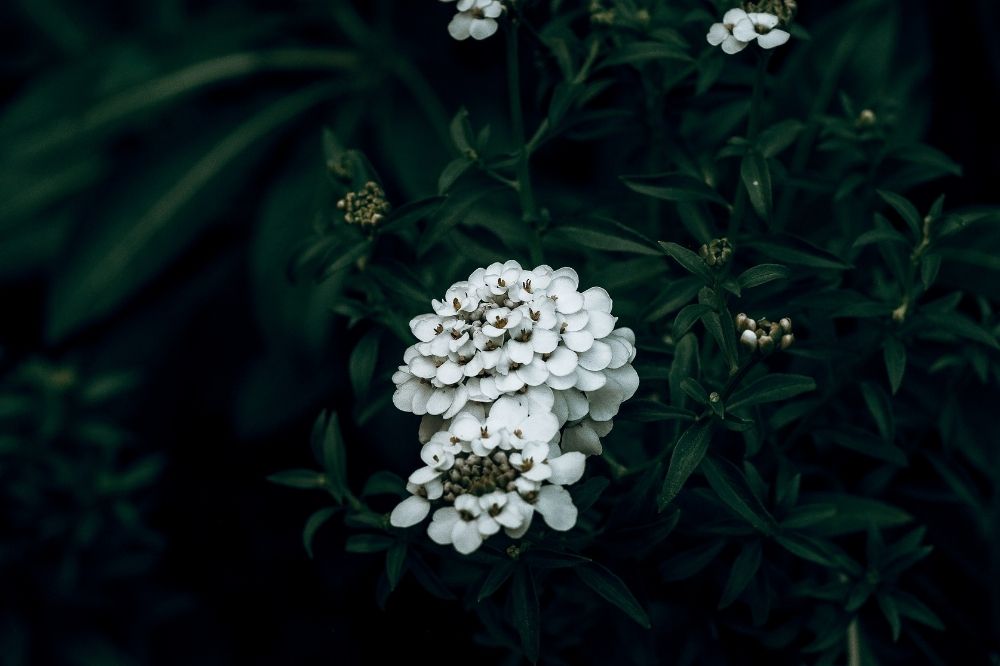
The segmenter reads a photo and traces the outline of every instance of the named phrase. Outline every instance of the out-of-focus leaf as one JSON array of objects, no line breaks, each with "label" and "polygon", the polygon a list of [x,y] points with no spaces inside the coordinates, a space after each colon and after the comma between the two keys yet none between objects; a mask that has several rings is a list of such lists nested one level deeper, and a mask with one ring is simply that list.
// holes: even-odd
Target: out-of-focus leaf
[{"label": "out-of-focus leaf", "polygon": [[697,415],[691,410],[664,404],[655,400],[641,399],[633,399],[624,404],[620,418],[642,422],[655,422],[673,420],[694,420]]},{"label": "out-of-focus leaf", "polygon": [[910,201],[898,194],[883,190],[879,190],[878,195],[895,210],[897,211],[909,228],[915,239],[921,239],[922,217],[916,208]]},{"label": "out-of-focus leaf", "polygon": [[358,398],[364,398],[368,392],[377,362],[380,337],[378,331],[369,331],[364,334],[352,352],[349,361],[349,374],[354,394]]},{"label": "out-of-focus leaf", "polygon": [[658,504],[661,511],[675,498],[687,480],[702,461],[707,453],[712,431],[712,421],[692,424],[680,437],[672,453],[667,473],[658,497]]},{"label": "out-of-focus leaf", "polygon": [[838,257],[802,239],[786,234],[771,234],[765,237],[745,241],[743,245],[755,249],[769,258],[789,264],[804,266],[819,269],[846,270],[851,268],[850,264],[845,263]]},{"label": "out-of-focus leaf", "polygon": [[701,462],[700,468],[704,473],[711,487],[727,506],[762,533],[770,535],[776,532],[777,523],[750,490],[742,472],[728,461],[722,458],[714,459],[706,456]]},{"label": "out-of-focus leaf", "polygon": [[770,219],[773,206],[772,182],[769,166],[765,157],[756,151],[752,151],[743,157],[741,164],[741,177],[754,210],[760,218],[766,221]]},{"label": "out-of-focus leaf", "polygon": [[897,393],[901,385],[906,367],[906,350],[904,346],[896,337],[891,336],[886,338],[883,344],[883,355],[893,396]]},{"label": "out-of-focus leaf", "polygon": [[788,279],[792,273],[787,267],[777,264],[762,264],[749,268],[738,276],[737,281],[739,285],[742,289],[747,289],[759,286],[780,279]]},{"label": "out-of-focus leaf", "polygon": [[728,202],[719,194],[703,181],[688,175],[667,173],[663,174],[642,176],[638,175],[621,177],[624,184],[635,192],[659,199],[677,202],[688,202],[707,201],[728,207]]},{"label": "out-of-focus leaf", "polygon": [[757,573],[762,561],[763,549],[759,540],[753,540],[745,545],[735,560],[724,588],[718,607],[722,609],[732,604],[744,591]]},{"label": "out-of-focus leaf", "polygon": [[314,559],[313,543],[315,535],[319,528],[329,520],[339,509],[339,507],[328,507],[316,511],[308,518],[304,528],[302,537],[304,547],[310,559]]},{"label": "out-of-focus leaf", "polygon": [[575,568],[574,572],[585,584],[606,600],[616,606],[642,627],[650,629],[651,625],[648,615],[622,580],[608,569],[597,563],[591,563],[587,565]]},{"label": "out-of-focus leaf", "polygon": [[602,251],[631,253],[654,256],[660,256],[660,252],[654,247],[645,245],[630,239],[587,228],[575,227],[559,227],[552,232],[581,246]]},{"label": "out-of-focus leaf", "polygon": [[737,390],[728,402],[729,409],[735,409],[752,405],[785,400],[805,392],[816,390],[815,380],[809,376],[773,373],[761,378]]},{"label": "out-of-focus leaf", "polygon": [[520,566],[514,573],[511,594],[514,625],[521,639],[521,644],[527,659],[532,663],[537,663],[539,655],[539,641],[541,632],[539,604],[534,584],[530,570],[525,566]]},{"label": "out-of-focus leaf", "polygon": [[371,553],[378,552],[389,549],[395,542],[393,538],[385,535],[373,534],[356,534],[348,537],[345,546],[346,552],[359,553]]}]

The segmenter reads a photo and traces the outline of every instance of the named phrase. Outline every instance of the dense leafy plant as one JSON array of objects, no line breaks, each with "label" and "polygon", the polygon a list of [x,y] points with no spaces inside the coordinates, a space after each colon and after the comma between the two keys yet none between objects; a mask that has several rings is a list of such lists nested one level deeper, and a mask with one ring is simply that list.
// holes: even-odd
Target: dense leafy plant
[{"label": "dense leafy plant", "polygon": [[[292,260],[291,275],[343,284],[331,305],[358,334],[347,366],[358,407],[319,417],[312,443],[323,470],[290,470],[271,477],[280,484],[327,490],[335,504],[317,511],[305,525],[306,548],[322,525],[338,514],[356,531],[345,543],[349,552],[386,553],[377,595],[382,604],[408,572],[430,593],[451,600],[482,621],[477,640],[535,661],[626,660],[652,662],[894,663],[910,658],[945,663],[934,645],[934,630],[960,631],[965,618],[923,563],[937,544],[920,523],[942,520],[927,509],[938,501],[962,503],[996,566],[995,508],[995,452],[970,434],[999,376],[993,287],[974,280],[980,230],[999,219],[996,208],[950,209],[935,181],[962,170],[944,154],[920,141],[919,114],[900,112],[914,103],[913,76],[903,76],[891,47],[896,7],[880,1],[848,3],[808,26],[793,22],[794,3],[763,2],[726,17],[707,46],[704,35],[719,17],[702,3],[595,2],[585,7],[556,1],[503,3],[459,2],[451,36],[505,39],[507,90],[469,98],[449,124],[451,159],[420,198],[399,203],[391,182],[427,182],[425,163],[384,164],[403,171],[383,182],[362,152],[346,149],[336,131],[325,134],[328,188],[315,231]],[[419,530],[391,527],[384,495],[405,496],[403,479],[391,472],[376,472],[359,490],[348,483],[346,462],[362,436],[343,437],[340,418],[365,426],[390,400],[389,374],[414,336],[406,323],[476,267],[515,258],[527,264],[570,265],[612,295],[619,320],[638,333],[639,398],[626,405],[583,481],[569,487],[580,518],[568,533],[535,524],[521,539],[498,536],[468,556],[435,545]],[[393,468],[410,466],[418,452],[413,428],[393,435]],[[779,14],[788,36],[745,46],[776,27],[754,12]],[[946,517],[933,531],[944,539],[951,528]],[[503,96],[510,114],[497,122]],[[603,602],[622,613],[594,612]]]}]

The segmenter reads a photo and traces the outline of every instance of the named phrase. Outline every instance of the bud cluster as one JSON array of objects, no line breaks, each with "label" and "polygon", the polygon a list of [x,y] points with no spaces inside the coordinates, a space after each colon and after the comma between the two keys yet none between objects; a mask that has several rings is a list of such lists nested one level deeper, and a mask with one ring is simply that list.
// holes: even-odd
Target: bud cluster
[{"label": "bud cluster", "polygon": [[614,9],[605,8],[600,0],[592,0],[589,7],[590,19],[592,23],[602,25],[610,25],[614,24],[616,18],[616,14]]},{"label": "bud cluster", "polygon": [[794,343],[795,339],[792,330],[792,320],[785,316],[775,323],[765,318],[758,320],[751,319],[744,313],[739,313],[735,319],[736,328],[740,335],[740,343],[752,352],[759,349],[763,353],[769,353],[778,348],[786,350]]},{"label": "bud cluster", "polygon": [[377,225],[391,209],[383,190],[376,182],[368,181],[360,191],[347,193],[344,198],[339,200],[336,205],[338,209],[344,211],[344,218],[347,223],[364,225]]},{"label": "bud cluster", "polygon": [[699,255],[709,267],[722,267],[726,264],[733,253],[732,246],[724,236],[723,238],[712,239],[709,243],[702,245],[699,250]]},{"label": "bud cluster", "polygon": [[797,4],[795,0],[762,0],[757,2],[743,2],[743,8],[746,12],[765,13],[772,14],[778,17],[783,25],[788,25],[794,17],[797,10]]}]

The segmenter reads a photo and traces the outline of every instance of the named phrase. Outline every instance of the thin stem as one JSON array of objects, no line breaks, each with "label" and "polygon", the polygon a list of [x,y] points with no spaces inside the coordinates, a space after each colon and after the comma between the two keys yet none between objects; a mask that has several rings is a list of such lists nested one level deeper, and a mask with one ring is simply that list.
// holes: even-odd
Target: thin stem
[{"label": "thin stem", "polygon": [[523,113],[521,99],[520,64],[518,34],[520,21],[514,17],[506,33],[508,82],[511,122],[514,142],[517,150],[516,177],[519,186],[518,193],[524,221],[531,225],[533,232],[531,247],[531,259],[536,265],[543,263],[541,239],[538,226],[540,220],[530,178],[529,160],[530,154],[527,148]]},{"label": "thin stem", "polygon": [[862,666],[859,626],[856,616],[848,626],[847,633],[847,666]]}]

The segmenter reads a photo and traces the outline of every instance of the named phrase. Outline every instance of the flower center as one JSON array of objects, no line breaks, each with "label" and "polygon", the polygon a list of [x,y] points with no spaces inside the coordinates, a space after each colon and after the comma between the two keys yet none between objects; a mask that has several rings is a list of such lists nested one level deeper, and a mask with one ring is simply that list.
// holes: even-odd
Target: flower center
[{"label": "flower center", "polygon": [[473,454],[457,458],[453,467],[444,480],[444,493],[443,498],[446,502],[453,503],[456,497],[466,494],[481,496],[500,489],[510,491],[517,489],[513,482],[518,477],[518,471],[510,466],[504,451],[495,451],[489,456],[481,457]]}]

